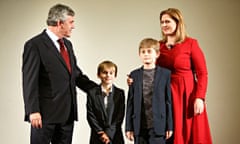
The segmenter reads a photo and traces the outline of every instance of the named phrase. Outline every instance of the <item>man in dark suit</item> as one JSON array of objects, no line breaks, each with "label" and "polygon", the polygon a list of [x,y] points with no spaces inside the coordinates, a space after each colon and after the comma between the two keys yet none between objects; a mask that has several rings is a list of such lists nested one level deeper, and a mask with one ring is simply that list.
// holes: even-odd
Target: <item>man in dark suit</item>
[{"label": "man in dark suit", "polygon": [[125,112],[125,100],[124,91],[121,89],[116,87],[113,83],[114,80],[117,75],[117,68],[116,64],[115,64],[110,61],[104,61],[98,65],[98,76],[101,80],[101,84],[97,87],[95,87],[89,91],[87,98],[87,119],[90,126],[91,130],[90,144],[124,144],[124,141],[122,131],[122,124]]},{"label": "man in dark suit", "polygon": [[66,37],[70,37],[72,29],[74,29],[74,11],[69,7],[58,3],[49,10],[47,22],[48,27],[40,34],[27,41],[24,46],[22,70],[23,82],[23,92],[25,108],[25,121],[29,121],[31,124],[31,144],[49,144],[50,142],[53,144],[70,144],[72,140],[73,126],[74,120],[77,120],[76,86],[77,86],[86,92],[90,88],[91,88],[97,85],[89,79],[78,67],[71,43]]},{"label": "man in dark suit", "polygon": [[171,137],[173,130],[172,117],[172,113],[170,81],[170,71],[164,68],[155,65],[156,59],[159,55],[159,44],[157,40],[149,38],[145,38],[147,39],[142,40],[139,47],[139,54],[141,61],[142,59],[143,66],[131,72],[130,77],[133,81],[129,87],[128,98],[127,102],[126,123],[126,136],[130,141],[134,140],[136,144],[165,144],[165,140]]}]

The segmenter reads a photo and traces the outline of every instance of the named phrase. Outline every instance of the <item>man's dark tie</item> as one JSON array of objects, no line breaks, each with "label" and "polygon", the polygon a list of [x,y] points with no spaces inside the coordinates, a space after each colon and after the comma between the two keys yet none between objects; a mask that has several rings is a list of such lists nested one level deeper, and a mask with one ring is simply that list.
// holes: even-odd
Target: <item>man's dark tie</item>
[{"label": "man's dark tie", "polygon": [[71,71],[71,66],[68,52],[64,44],[64,43],[63,39],[59,39],[58,42],[60,45],[60,52],[62,56],[65,61],[66,64],[69,71],[70,73]]}]

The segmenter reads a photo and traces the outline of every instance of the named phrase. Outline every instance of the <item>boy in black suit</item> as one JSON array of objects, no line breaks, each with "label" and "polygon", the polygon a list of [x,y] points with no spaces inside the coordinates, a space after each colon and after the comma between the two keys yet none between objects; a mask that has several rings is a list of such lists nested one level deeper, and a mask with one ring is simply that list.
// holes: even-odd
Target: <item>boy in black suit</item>
[{"label": "boy in black suit", "polygon": [[147,38],[142,40],[139,47],[139,54],[141,61],[142,59],[143,66],[131,72],[130,77],[133,81],[129,87],[126,117],[126,136],[129,140],[133,141],[134,139],[135,144],[165,144],[165,140],[169,138],[173,134],[172,111],[171,99],[170,78],[170,71],[164,68],[155,65],[156,59],[160,55],[159,46],[159,42],[156,40],[151,38]]},{"label": "boy in black suit", "polygon": [[104,61],[99,64],[97,72],[98,77],[101,81],[101,84],[97,87],[92,88],[89,92],[87,98],[87,119],[89,124],[91,128],[90,144],[124,144],[123,136],[122,132],[122,128],[121,128],[124,116],[125,106],[125,100],[124,91],[121,89],[116,87],[113,82],[117,75],[117,65],[110,61]]}]

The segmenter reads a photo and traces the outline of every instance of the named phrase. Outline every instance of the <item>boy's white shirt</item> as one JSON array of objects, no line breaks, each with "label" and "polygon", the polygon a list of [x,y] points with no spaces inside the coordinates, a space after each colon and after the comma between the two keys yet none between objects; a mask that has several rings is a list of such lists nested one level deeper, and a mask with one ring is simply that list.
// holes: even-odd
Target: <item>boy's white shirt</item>
[{"label": "boy's white shirt", "polygon": [[105,93],[106,94],[108,95],[104,96],[104,104],[106,109],[107,107],[108,101],[108,97],[111,92],[112,92],[112,86],[113,88],[112,84],[109,89],[110,89],[107,93],[107,91],[102,85],[101,83],[101,91]]}]

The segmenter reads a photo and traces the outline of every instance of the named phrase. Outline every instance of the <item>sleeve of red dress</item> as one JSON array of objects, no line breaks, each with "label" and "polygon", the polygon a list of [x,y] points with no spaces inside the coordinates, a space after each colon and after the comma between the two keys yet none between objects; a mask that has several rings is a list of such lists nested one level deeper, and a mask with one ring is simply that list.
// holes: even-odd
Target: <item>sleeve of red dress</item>
[{"label": "sleeve of red dress", "polygon": [[206,64],[205,57],[197,41],[198,40],[193,40],[191,50],[191,60],[193,68],[193,71],[195,75],[196,82],[194,86],[195,92],[196,92],[195,95],[196,98],[200,98],[204,100],[205,98],[207,88],[208,80],[208,73]]}]

